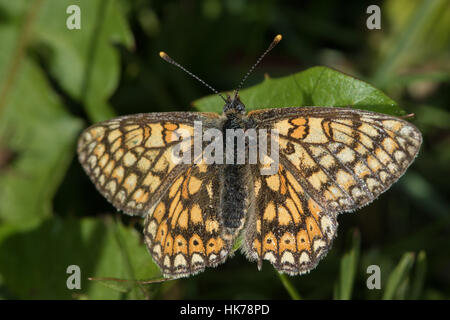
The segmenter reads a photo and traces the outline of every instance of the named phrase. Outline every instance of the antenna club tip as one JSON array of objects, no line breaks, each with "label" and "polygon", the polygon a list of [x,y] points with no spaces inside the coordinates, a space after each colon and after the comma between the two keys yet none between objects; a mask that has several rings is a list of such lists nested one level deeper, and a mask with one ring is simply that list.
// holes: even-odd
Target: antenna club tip
[{"label": "antenna club tip", "polygon": [[159,56],[163,59],[167,59],[169,57],[164,51],[160,51],[159,54]]},{"label": "antenna club tip", "polygon": [[274,38],[274,42],[278,43],[279,42],[282,40],[282,36],[283,35],[279,34]]}]

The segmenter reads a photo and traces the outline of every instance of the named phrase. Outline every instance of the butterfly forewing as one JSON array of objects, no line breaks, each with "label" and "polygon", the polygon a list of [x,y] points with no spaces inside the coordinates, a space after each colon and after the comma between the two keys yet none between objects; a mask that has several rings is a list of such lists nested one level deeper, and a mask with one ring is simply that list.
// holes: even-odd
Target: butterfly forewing
[{"label": "butterfly forewing", "polygon": [[260,119],[260,127],[268,126],[279,131],[280,162],[284,164],[311,195],[326,208],[337,212],[354,210],[374,199],[401,176],[417,155],[422,141],[421,134],[415,126],[399,118],[371,112],[346,108],[294,108],[272,109],[268,111],[251,113],[250,117]]},{"label": "butterfly forewing", "polygon": [[[158,200],[164,192],[181,173],[187,170],[188,165],[174,161],[174,146],[179,145],[181,139],[186,138],[177,133],[181,130],[192,138],[194,130],[194,121],[202,121],[213,118],[216,114],[172,112],[174,113],[154,113],[125,116],[96,124],[88,128],[81,134],[78,144],[78,153],[80,162],[90,178],[100,192],[104,196],[118,209],[130,214],[145,216],[152,203]],[[194,139],[190,139],[191,145]]]}]

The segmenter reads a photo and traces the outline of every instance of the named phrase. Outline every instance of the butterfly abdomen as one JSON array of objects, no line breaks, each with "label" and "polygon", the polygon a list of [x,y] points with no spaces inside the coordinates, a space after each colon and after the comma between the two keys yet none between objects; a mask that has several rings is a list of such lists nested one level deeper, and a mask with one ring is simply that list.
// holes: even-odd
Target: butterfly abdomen
[{"label": "butterfly abdomen", "polygon": [[244,181],[245,173],[247,169],[245,165],[224,165],[224,182],[222,194],[222,210],[224,227],[235,229],[240,227],[246,210],[246,200],[247,198],[246,181]]}]

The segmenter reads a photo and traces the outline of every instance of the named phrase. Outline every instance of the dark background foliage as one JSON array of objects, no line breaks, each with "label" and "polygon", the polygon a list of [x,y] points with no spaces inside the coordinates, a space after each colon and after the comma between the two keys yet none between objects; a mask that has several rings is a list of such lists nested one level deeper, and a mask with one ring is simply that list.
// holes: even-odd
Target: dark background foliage
[{"label": "dark background foliage", "polygon": [[[368,1],[296,1],[204,0],[200,1],[90,0],[0,0],[0,204],[0,298],[115,299],[143,298],[162,299],[232,298],[375,299],[448,299],[450,295],[450,229],[449,180],[450,170],[449,49],[450,11],[446,0],[394,0],[377,3],[381,8],[381,30],[368,30],[366,25]],[[161,277],[146,250],[140,231],[142,220],[121,215],[95,190],[76,159],[76,139],[84,126],[114,116],[142,112],[194,110],[193,101],[211,93],[206,88],[159,58],[158,51],[163,50],[219,90],[232,90],[277,33],[283,34],[283,40],[247,80],[246,87],[262,82],[265,74],[272,78],[290,75],[317,65],[327,66],[367,82],[381,90],[407,112],[416,114],[413,121],[424,134],[424,142],[419,157],[400,181],[373,203],[357,212],[340,215],[338,236],[326,258],[310,274],[296,277],[279,276],[267,262],[260,272],[238,252],[223,265],[187,279],[151,284],[105,280],[89,281],[87,277],[108,277],[147,280]],[[82,290],[66,289],[66,267],[73,264],[80,265],[82,273]],[[72,4],[81,6],[82,30],[66,30],[66,8]],[[366,285],[368,265],[381,266],[381,290],[369,290]]]}]

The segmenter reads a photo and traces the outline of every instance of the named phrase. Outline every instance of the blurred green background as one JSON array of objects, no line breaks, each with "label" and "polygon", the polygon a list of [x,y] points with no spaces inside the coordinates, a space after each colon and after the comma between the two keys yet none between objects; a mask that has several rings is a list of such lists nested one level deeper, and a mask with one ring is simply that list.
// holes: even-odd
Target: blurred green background
[{"label": "blurred green background", "polygon": [[[393,0],[382,2],[317,0],[300,2],[232,0],[172,1],[114,0],[0,0],[0,299],[237,299],[242,298],[281,299],[450,299],[450,86],[450,10],[447,0]],[[281,276],[267,263],[260,272],[238,252],[223,265],[190,278],[152,284],[106,280],[89,281],[87,277],[110,277],[122,279],[158,280],[161,276],[146,250],[140,230],[142,221],[119,213],[97,192],[76,159],[76,140],[81,130],[89,124],[116,116],[141,112],[193,110],[192,102],[211,93],[206,88],[159,58],[158,51],[163,50],[219,90],[232,90],[277,33],[283,33],[283,40],[247,81],[246,87],[263,82],[265,73],[272,78],[290,75],[317,65],[327,66],[368,82],[394,100],[406,112],[415,114],[413,121],[424,134],[424,142],[419,157],[399,182],[370,205],[356,212],[339,216],[339,232],[331,251],[310,274],[296,277]],[[73,3],[81,7],[81,30],[66,29],[67,7]],[[377,3],[381,9],[381,30],[369,30],[366,26],[368,5]],[[369,265],[379,265],[381,269],[381,290],[369,290],[366,285]],[[68,265],[78,265],[81,269],[81,290],[67,290]]]}]

